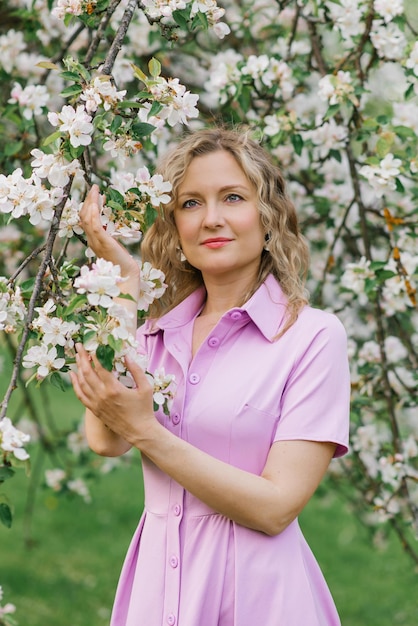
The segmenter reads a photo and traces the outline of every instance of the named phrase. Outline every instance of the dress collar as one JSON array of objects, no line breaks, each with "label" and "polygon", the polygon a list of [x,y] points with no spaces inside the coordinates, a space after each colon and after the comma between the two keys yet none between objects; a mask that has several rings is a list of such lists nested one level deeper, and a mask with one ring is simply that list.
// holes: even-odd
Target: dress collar
[{"label": "dress collar", "polygon": [[[287,298],[283,292],[277,280],[270,274],[249,300],[241,307],[236,307],[225,313],[223,317],[231,314],[231,312],[238,311],[247,315],[258,328],[263,335],[270,341],[277,335],[285,317],[287,302]],[[153,323],[146,334],[153,334],[159,330],[176,329],[186,325],[196,317],[203,307],[205,299],[205,290],[203,286],[197,289],[178,305]]]}]

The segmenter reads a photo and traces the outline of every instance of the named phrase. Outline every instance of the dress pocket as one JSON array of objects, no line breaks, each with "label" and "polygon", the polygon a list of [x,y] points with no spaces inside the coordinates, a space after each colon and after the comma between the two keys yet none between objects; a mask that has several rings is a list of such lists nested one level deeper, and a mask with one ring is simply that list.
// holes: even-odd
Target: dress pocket
[{"label": "dress pocket", "polygon": [[230,460],[232,464],[248,471],[259,474],[264,467],[273,439],[278,419],[278,415],[255,407],[248,403],[244,403],[237,411],[236,416],[231,425],[231,441]]}]

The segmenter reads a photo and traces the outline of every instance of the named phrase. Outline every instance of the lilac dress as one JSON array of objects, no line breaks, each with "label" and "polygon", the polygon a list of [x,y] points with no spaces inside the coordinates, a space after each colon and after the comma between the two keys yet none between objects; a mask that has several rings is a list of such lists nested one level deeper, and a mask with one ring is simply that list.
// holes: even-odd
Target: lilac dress
[{"label": "lilac dress", "polygon": [[[190,363],[193,320],[203,307],[204,292],[201,288],[153,325],[148,322],[137,332],[140,343],[150,359],[149,371],[161,367],[176,376],[177,389],[170,416],[159,413],[157,418],[173,433],[222,461],[256,474],[261,474],[273,442],[283,440],[311,440],[337,443],[336,457],[347,452],[349,409],[349,377],[345,331],[336,316],[308,307],[304,308],[295,324],[277,341],[272,341],[283,322],[286,300],[277,281],[270,275],[266,281],[243,307],[230,310],[221,318]],[[242,526],[217,513],[188,492],[144,457],[145,509],[131,543],[121,574],[110,626],[338,626],[340,621],[322,573],[295,520],[280,534],[272,537]]]}]

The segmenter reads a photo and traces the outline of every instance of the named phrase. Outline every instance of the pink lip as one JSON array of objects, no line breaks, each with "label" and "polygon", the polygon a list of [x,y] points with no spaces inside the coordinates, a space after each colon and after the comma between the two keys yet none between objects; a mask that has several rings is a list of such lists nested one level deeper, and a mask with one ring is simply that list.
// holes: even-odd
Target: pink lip
[{"label": "pink lip", "polygon": [[217,248],[221,247],[225,245],[231,241],[231,239],[225,238],[209,238],[205,240],[200,244],[210,248]]}]

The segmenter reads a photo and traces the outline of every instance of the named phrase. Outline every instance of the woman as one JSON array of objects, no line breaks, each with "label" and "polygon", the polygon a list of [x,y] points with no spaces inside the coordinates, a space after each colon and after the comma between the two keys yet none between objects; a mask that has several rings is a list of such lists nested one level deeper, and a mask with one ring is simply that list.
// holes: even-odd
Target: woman
[{"label": "woman", "polygon": [[[127,363],[137,386],[128,390],[94,360],[92,365],[82,347],[78,346],[78,373],[72,375],[75,392],[86,407],[86,431],[90,447],[101,455],[120,455],[133,446],[142,452],[145,487],[145,508],[122,571],[112,616],[112,626],[335,626],[341,623],[322,574],[298,526],[297,517],[319,484],[332,458],[347,452],[349,385],[345,330],[335,316],[307,306],[302,279],[307,267],[307,247],[299,232],[294,208],[285,192],[283,179],[262,148],[241,132],[208,129],[191,134],[165,158],[160,171],[173,185],[172,200],[145,236],[142,247],[143,258],[164,271],[169,286],[164,297],[153,305],[152,319],[138,330],[140,349],[149,355],[149,371],[162,366],[176,377],[177,389],[169,417],[153,410],[152,392],[141,369],[131,362]],[[138,299],[138,268],[126,251],[100,228],[97,187],[92,189],[82,209],[82,221],[90,244],[96,254],[121,265],[125,292]],[[125,305],[135,310],[135,304],[124,298]]]}]

